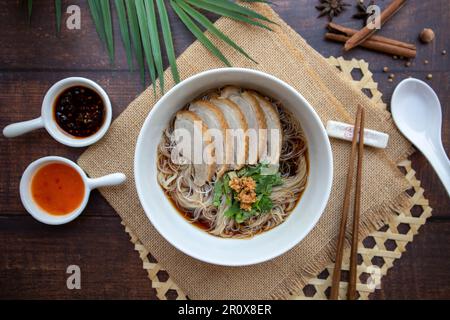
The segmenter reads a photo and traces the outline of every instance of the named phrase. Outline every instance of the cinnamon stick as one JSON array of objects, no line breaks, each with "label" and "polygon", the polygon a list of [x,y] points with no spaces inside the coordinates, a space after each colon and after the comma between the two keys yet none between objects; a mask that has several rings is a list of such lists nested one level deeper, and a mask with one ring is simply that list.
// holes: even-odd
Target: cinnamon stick
[{"label": "cinnamon stick", "polygon": [[[346,42],[344,48],[345,51],[348,51],[357,46],[360,45],[372,35],[376,32],[376,28],[370,30],[368,26],[365,27],[350,37]],[[406,2],[406,0],[393,0],[390,4],[386,9],[382,11],[380,18],[381,26],[394,15]]]},{"label": "cinnamon stick", "polygon": [[[372,35],[366,40],[371,40],[388,44],[413,50],[415,51],[417,47],[413,44],[405,42],[400,41],[382,36]],[[328,25],[328,29],[331,31],[338,32],[350,37],[357,33],[359,31],[358,30],[350,28],[331,22]]]},{"label": "cinnamon stick", "polygon": [[[407,58],[414,58],[416,55],[416,50],[415,50],[401,46],[394,45],[386,42],[376,41],[371,39],[367,40],[360,44],[360,46],[369,49],[393,55],[401,56]],[[326,33],[325,38],[329,40],[345,43],[351,38],[345,35],[332,33]]]}]

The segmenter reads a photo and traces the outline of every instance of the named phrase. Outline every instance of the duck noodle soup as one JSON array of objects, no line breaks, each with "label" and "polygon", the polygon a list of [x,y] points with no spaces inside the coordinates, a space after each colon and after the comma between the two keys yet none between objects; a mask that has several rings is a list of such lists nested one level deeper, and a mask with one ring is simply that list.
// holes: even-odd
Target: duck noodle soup
[{"label": "duck noodle soup", "polygon": [[164,132],[159,145],[157,159],[158,181],[168,198],[183,216],[192,223],[212,235],[224,238],[246,238],[271,229],[284,222],[296,206],[307,184],[309,165],[307,144],[299,121],[279,102],[258,92],[232,86],[227,86],[219,89],[209,91],[189,103],[181,110],[177,112]]}]

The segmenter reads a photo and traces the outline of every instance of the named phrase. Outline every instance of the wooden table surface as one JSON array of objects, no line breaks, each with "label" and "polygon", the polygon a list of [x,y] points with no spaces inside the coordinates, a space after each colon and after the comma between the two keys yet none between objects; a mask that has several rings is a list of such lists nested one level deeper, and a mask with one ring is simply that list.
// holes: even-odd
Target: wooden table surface
[{"label": "wooden table surface", "polygon": [[[55,142],[43,129],[15,139],[7,140],[0,136],[0,298],[108,298],[154,299],[155,295],[139,258],[121,224],[119,217],[98,192],[93,192],[88,206],[82,216],[72,223],[59,227],[50,227],[37,222],[27,214],[20,202],[18,188],[22,172],[31,161],[44,156],[57,155],[76,160],[83,150],[66,147]],[[19,1],[0,0],[0,127],[39,116],[43,94],[57,80],[70,76],[84,76],[100,83],[111,97],[115,118],[142,90],[138,74],[128,72],[124,51],[120,44],[119,31],[115,31],[117,58],[114,66],[110,65],[105,49],[99,41],[89,14],[86,1],[63,1],[64,11],[69,4],[78,4],[81,8],[81,30],[69,30],[63,26],[60,37],[55,36],[53,0],[35,1],[31,25],[27,24],[24,10]],[[445,149],[450,151],[450,92],[449,84],[450,70],[449,55],[441,55],[442,50],[450,51],[450,0],[409,0],[405,7],[381,29],[380,34],[416,43],[419,54],[408,69],[401,60],[395,60],[390,56],[359,49],[349,52],[345,57],[363,59],[369,62],[385,102],[389,101],[395,85],[409,75],[423,80],[430,73],[433,79],[427,82],[436,90],[443,107],[443,135]],[[424,157],[417,153],[412,156],[413,165],[433,209],[433,215],[400,260],[396,261],[394,266],[383,280],[382,289],[373,295],[373,299],[401,299],[450,298],[450,202],[442,185]],[[326,57],[342,55],[341,45],[323,40],[326,18],[317,19],[316,0],[277,0],[274,9],[319,52]],[[192,42],[193,38],[180,22],[171,14],[177,56]],[[80,266],[82,273],[82,290],[67,290],[66,285],[66,268],[72,264]],[[436,40],[427,46],[422,44],[416,39],[424,26],[436,30]],[[356,9],[352,7],[334,21],[357,28],[361,27],[361,21],[350,18]],[[391,84],[382,70],[386,65],[396,76]],[[375,2],[383,7],[388,1],[379,0]],[[357,0],[345,0],[353,4]]]}]

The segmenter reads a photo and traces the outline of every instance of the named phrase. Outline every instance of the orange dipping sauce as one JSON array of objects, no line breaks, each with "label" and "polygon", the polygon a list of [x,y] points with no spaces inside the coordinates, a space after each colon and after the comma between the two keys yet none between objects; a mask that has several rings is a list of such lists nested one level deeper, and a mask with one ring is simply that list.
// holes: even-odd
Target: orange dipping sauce
[{"label": "orange dipping sauce", "polygon": [[31,192],[34,202],[43,210],[52,215],[65,215],[71,213],[81,205],[84,198],[85,190],[85,186],[81,176],[75,169],[68,165],[60,163],[51,163],[40,168],[34,175],[31,182]]}]

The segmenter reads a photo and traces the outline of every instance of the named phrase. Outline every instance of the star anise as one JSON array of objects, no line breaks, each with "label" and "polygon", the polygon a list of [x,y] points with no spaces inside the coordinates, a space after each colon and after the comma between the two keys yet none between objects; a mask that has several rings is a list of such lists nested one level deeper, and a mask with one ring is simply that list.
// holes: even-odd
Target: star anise
[{"label": "star anise", "polygon": [[363,0],[358,0],[356,7],[357,7],[358,13],[354,14],[353,17],[353,18],[358,19],[362,19],[364,22],[364,24],[367,24],[367,21],[369,17],[370,17],[372,13],[371,12],[367,12],[368,7],[375,4],[374,0],[370,1],[369,6],[366,6]]},{"label": "star anise", "polygon": [[329,19],[331,22],[333,18],[337,16],[343,11],[346,9],[344,8],[350,5],[346,3],[341,0],[319,0],[320,4],[316,6],[316,9],[321,11],[318,17],[321,17],[327,14]]}]

